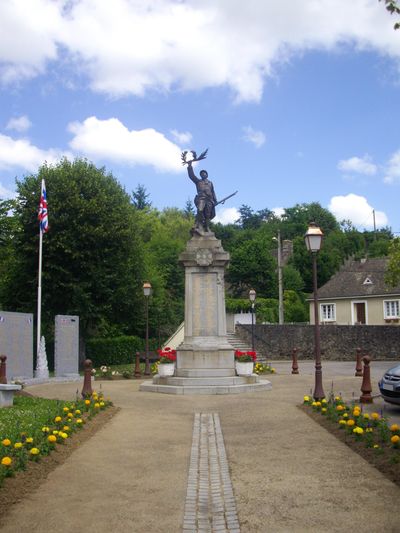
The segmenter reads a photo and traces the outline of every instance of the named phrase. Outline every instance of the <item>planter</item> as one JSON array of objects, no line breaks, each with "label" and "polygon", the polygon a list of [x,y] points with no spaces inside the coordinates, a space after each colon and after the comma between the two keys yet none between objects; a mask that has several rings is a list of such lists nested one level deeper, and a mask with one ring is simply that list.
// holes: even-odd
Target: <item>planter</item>
[{"label": "planter", "polygon": [[174,374],[175,368],[175,364],[173,363],[169,363],[171,364],[159,364],[158,367],[158,374],[160,377],[173,376]]},{"label": "planter", "polygon": [[254,362],[237,362],[237,360],[235,364],[236,372],[239,376],[251,376],[253,373],[254,366]]}]

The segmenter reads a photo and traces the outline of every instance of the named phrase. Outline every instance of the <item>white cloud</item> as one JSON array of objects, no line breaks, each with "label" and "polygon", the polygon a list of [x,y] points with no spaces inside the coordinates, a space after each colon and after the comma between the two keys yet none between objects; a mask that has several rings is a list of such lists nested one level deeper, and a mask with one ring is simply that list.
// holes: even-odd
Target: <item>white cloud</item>
[{"label": "white cloud", "polygon": [[265,135],[262,131],[258,130],[254,130],[251,126],[245,126],[247,127],[243,127],[244,134],[243,138],[244,140],[253,144],[258,148],[259,148],[264,144],[266,140],[266,136]]},{"label": "white cloud", "polygon": [[348,159],[339,161],[338,165],[338,169],[346,172],[350,172],[362,174],[367,175],[372,175],[376,174],[377,170],[377,166],[371,162],[371,157],[367,154],[360,158],[355,156]]},{"label": "white cloud", "polygon": [[383,181],[388,184],[391,184],[395,182],[400,181],[400,150],[399,150],[393,154],[388,163],[385,176]]},{"label": "white cloud", "polygon": [[18,132],[24,132],[28,130],[31,126],[32,124],[28,117],[26,115],[22,115],[24,116],[10,118],[6,126],[7,131],[8,130],[14,130]]},{"label": "white cloud", "polygon": [[70,143],[72,149],[91,158],[98,160],[105,160],[134,165],[151,165],[158,171],[175,172],[182,171],[181,158],[181,151],[179,147],[170,141],[162,134],[151,128],[136,131],[130,130],[116,118],[101,120],[93,116],[81,122],[76,122],[69,124],[68,129],[74,136]]},{"label": "white cloud", "polygon": [[273,75],[277,65],[309,50],[332,50],[346,43],[359,50],[376,50],[385,55],[400,59],[398,36],[393,30],[393,21],[382,4],[374,0],[292,0],[289,11],[284,2],[266,2],[251,0],[248,5],[238,0],[188,0],[184,2],[176,0],[116,0],[112,2],[93,0],[10,0],[0,2],[0,19],[3,23],[0,38],[0,76],[4,82],[16,81],[42,73],[50,62],[62,57],[67,63],[76,65],[80,72],[88,77],[90,85],[93,90],[116,96],[131,94],[142,95],[149,91],[198,90],[206,87],[229,86],[238,101],[257,101],[261,99],[266,78]]},{"label": "white cloud", "polygon": [[283,207],[274,207],[276,208],[272,208],[272,211],[275,215],[276,216],[280,218],[281,218],[283,214],[284,216],[285,210]]},{"label": "white cloud", "polygon": [[216,216],[213,220],[213,222],[218,223],[218,222],[224,225],[227,224],[232,224],[236,222],[240,217],[240,214],[237,208],[233,207],[229,207],[231,208],[223,208],[217,209]]},{"label": "white cloud", "polygon": [[192,134],[189,132],[180,132],[174,129],[170,131],[175,141],[180,144],[183,145],[187,146],[192,140]]},{"label": "white cloud", "polygon": [[10,199],[15,197],[16,196],[16,192],[11,190],[4,186],[0,182],[0,199]]},{"label": "white cloud", "polygon": [[0,134],[0,168],[7,169],[17,167],[30,171],[36,171],[40,165],[44,164],[44,162],[51,164],[56,162],[64,155],[68,156],[68,154],[64,154],[60,151],[55,149],[43,150],[31,144],[29,140],[25,139],[14,140],[11,137]]},{"label": "white cloud", "polygon": [[[356,226],[360,226],[364,228],[373,228],[374,223],[373,220],[373,207],[369,205],[367,199],[364,197],[351,193],[345,196],[335,196],[331,198],[328,208],[340,222],[342,219],[350,220]],[[388,218],[384,212],[375,210],[375,216],[376,226],[380,227],[388,225]]]}]

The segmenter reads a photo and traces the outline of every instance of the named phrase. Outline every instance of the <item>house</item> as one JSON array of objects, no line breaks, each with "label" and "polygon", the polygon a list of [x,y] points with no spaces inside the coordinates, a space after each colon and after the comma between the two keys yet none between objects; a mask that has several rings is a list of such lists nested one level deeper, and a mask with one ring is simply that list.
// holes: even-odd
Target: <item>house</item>
[{"label": "house", "polygon": [[[385,283],[384,278],[388,262],[387,257],[377,259],[364,259],[360,261],[350,260],[324,285],[318,290],[319,318],[321,324],[356,325],[362,324],[369,325],[400,325],[400,287],[390,287]],[[312,297],[310,301],[310,323],[314,325],[314,306]]]}]

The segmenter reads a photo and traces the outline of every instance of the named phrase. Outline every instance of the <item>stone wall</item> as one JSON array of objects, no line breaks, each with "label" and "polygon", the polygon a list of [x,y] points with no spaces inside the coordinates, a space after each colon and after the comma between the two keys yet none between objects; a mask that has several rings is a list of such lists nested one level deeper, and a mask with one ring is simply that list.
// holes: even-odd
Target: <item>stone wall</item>
[{"label": "stone wall", "polygon": [[[322,325],[320,329],[321,335],[321,350],[322,358],[328,360],[354,360],[357,346],[362,349],[363,353],[367,353],[374,359],[387,359],[400,360],[400,327],[390,326],[356,326],[334,325]],[[314,326],[285,324],[281,325],[254,325],[255,349],[269,360],[290,358],[294,347],[298,348],[298,359],[314,359]],[[236,334],[251,344],[251,325],[236,325]]]}]

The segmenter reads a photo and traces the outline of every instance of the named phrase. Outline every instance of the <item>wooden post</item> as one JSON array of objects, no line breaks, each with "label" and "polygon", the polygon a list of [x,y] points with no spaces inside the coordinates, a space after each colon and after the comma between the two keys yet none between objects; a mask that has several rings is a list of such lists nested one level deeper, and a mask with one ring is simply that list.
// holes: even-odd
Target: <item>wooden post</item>
[{"label": "wooden post", "polygon": [[361,357],[362,351],[360,347],[359,346],[356,350],[356,363],[355,376],[361,377],[363,376],[363,372],[362,361],[361,362],[362,356]]},{"label": "wooden post", "polygon": [[373,399],[371,395],[372,389],[371,381],[370,376],[370,368],[369,366],[371,359],[368,355],[362,358],[364,365],[363,375],[363,379],[361,387],[362,394],[360,397],[360,403],[373,403]]},{"label": "wooden post", "polygon": [[142,376],[140,366],[140,353],[137,351],[135,355],[135,365],[134,376],[136,379],[140,379]]},{"label": "wooden post", "polygon": [[6,364],[7,356],[3,355],[1,355],[0,358],[0,384],[7,384],[6,369]]},{"label": "wooden post", "polygon": [[297,348],[294,348],[292,354],[292,374],[299,374],[298,366],[297,353]]},{"label": "wooden post", "polygon": [[92,385],[91,387],[92,373],[92,362],[89,358],[84,361],[84,381],[82,390],[81,394],[83,398],[85,398],[92,395],[93,394]]}]

